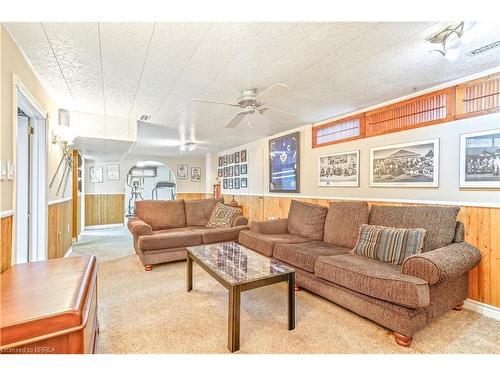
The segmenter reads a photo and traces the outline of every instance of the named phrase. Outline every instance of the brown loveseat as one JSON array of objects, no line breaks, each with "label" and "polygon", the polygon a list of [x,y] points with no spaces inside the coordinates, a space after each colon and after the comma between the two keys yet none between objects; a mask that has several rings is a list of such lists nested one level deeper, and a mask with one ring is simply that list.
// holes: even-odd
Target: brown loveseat
[{"label": "brown loveseat", "polygon": [[[413,334],[425,326],[432,320],[452,309],[460,310],[467,296],[468,272],[479,263],[481,256],[477,249],[464,241],[464,225],[456,220],[460,207],[440,206],[372,206],[370,210],[367,202],[332,202],[329,208],[292,200],[288,218],[264,222],[252,222],[249,230],[241,231],[238,242],[263,254],[281,260],[296,269],[296,289],[305,288],[330,300],[393,331],[398,345],[410,346]],[[368,224],[404,228],[424,228],[426,232],[422,253],[407,258],[401,267],[350,253],[355,246],[361,224]]]},{"label": "brown loveseat", "polygon": [[240,230],[247,229],[248,220],[241,215],[234,216],[231,228],[211,228],[207,226],[213,209],[218,202],[224,203],[223,198],[217,199],[213,199],[164,201],[152,200],[136,201],[135,217],[129,218],[128,227],[133,236],[135,250],[145,267],[146,271],[152,270],[152,265],[172,261],[186,259],[186,247],[200,245],[204,243],[210,243],[230,241],[237,241]]}]

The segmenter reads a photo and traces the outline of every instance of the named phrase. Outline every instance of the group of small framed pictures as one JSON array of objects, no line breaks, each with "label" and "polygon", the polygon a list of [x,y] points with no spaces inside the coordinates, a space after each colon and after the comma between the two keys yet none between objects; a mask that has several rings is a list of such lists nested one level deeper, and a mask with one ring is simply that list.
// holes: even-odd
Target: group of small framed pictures
[{"label": "group of small framed pictures", "polygon": [[[370,187],[439,187],[439,138],[379,147],[370,149]],[[460,188],[500,188],[500,129],[484,131],[464,134],[460,135]],[[342,186],[359,187],[359,150],[319,156],[318,165],[318,186]]]},{"label": "group of small framed pictures", "polygon": [[246,189],[248,186],[247,176],[248,172],[247,155],[247,150],[242,150],[227,155],[219,156],[218,161],[218,178],[222,178],[223,189]]},{"label": "group of small framed pictures", "polygon": [[[103,183],[103,167],[99,166],[91,166],[89,169],[90,183]],[[119,181],[120,177],[120,166],[117,164],[107,164],[107,181]]]},{"label": "group of small framed pictures", "polygon": [[[177,169],[176,178],[179,180],[187,180],[188,178],[188,174],[189,168],[187,164],[179,164],[177,165]],[[201,168],[199,167],[191,167],[191,181],[194,182],[200,182],[201,180]]]}]

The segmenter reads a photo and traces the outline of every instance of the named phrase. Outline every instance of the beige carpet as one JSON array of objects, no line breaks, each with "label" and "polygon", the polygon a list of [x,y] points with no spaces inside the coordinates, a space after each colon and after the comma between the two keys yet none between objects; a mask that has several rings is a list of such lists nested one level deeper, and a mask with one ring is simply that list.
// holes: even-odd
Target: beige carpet
[{"label": "beige carpet", "polygon": [[[93,232],[90,239],[84,235],[80,244],[74,246],[73,255],[95,253],[100,261],[99,280],[99,316],[101,332],[98,341],[98,353],[227,353],[227,291],[195,264],[194,271],[194,291],[185,293],[185,262],[177,262],[157,267],[151,272],[145,272],[137,256],[131,253],[132,241],[125,229],[104,231],[101,240],[98,232]],[[296,294],[297,318],[296,330],[287,331],[286,300],[285,283],[242,293],[240,353],[500,353],[500,322],[467,310],[460,312],[451,311],[415,335],[412,346],[408,349],[397,346],[391,333],[382,327],[309,292],[301,291]],[[111,255],[119,256],[119,248],[125,256],[109,260]]]}]

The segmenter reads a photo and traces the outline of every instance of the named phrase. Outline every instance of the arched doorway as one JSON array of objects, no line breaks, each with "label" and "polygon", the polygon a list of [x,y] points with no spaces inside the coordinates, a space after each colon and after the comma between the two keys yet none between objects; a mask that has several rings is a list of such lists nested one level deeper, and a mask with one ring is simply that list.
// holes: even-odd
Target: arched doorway
[{"label": "arched doorway", "polygon": [[126,202],[125,209],[125,216],[128,217],[134,216],[135,210],[135,202],[138,200],[176,200],[176,182],[175,175],[171,168],[162,163],[155,161],[140,161],[130,168],[128,172],[125,187]]}]

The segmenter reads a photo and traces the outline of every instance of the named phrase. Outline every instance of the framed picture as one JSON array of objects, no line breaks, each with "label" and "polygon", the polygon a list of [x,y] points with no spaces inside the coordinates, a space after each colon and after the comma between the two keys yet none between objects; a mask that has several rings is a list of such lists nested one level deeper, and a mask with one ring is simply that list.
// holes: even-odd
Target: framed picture
[{"label": "framed picture", "polygon": [[222,156],[219,156],[218,159],[218,166],[221,167],[224,165],[224,161]]},{"label": "framed picture", "polygon": [[191,181],[194,182],[200,182],[201,180],[201,168],[199,167],[191,167]]},{"label": "framed picture", "polygon": [[240,174],[240,165],[238,164],[237,163],[234,167],[234,176],[239,176]]},{"label": "framed picture", "polygon": [[269,192],[288,192],[297,193],[301,190],[299,189],[300,163],[300,153],[299,132],[289,134],[273,139],[269,140],[269,179],[270,183]]},{"label": "framed picture", "polygon": [[242,163],[247,161],[247,151],[245,150],[241,150],[240,153],[240,162],[242,162]]},{"label": "framed picture", "polygon": [[318,186],[359,187],[359,150],[355,151],[319,156],[318,161]]},{"label": "framed picture", "polygon": [[89,168],[90,182],[93,183],[102,183],[103,181],[103,167],[93,166]]},{"label": "framed picture", "polygon": [[460,188],[481,188],[500,189],[500,129],[491,130],[464,134],[460,135]]},{"label": "framed picture", "polygon": [[234,181],[234,188],[236,189],[240,189],[240,178],[235,178]]},{"label": "framed picture", "polygon": [[223,180],[223,189],[227,189],[228,187],[228,181],[225,177]]},{"label": "framed picture", "polygon": [[218,170],[218,177],[223,177],[223,170],[224,169],[220,168]]},{"label": "framed picture", "polygon": [[227,164],[227,157],[225,154],[222,158],[223,162],[223,166],[226,166]]},{"label": "framed picture", "polygon": [[227,156],[227,163],[229,164],[233,164],[234,159],[234,155],[232,154],[231,154]]},{"label": "framed picture", "polygon": [[386,187],[439,187],[439,138],[427,140],[400,144],[388,146],[378,147],[370,150],[370,185],[373,187],[379,186]]},{"label": "framed picture", "polygon": [[111,181],[117,181],[120,179],[119,164],[108,164],[107,167],[107,179]]},{"label": "framed picture", "polygon": [[180,180],[187,180],[188,178],[188,165],[186,164],[178,164],[177,167],[177,174],[176,178]]},{"label": "framed picture", "polygon": [[233,179],[231,178],[229,179],[228,180],[228,189],[233,189]]},{"label": "framed picture", "polygon": [[231,164],[228,168],[228,176],[231,177],[233,176],[233,167]]},{"label": "framed picture", "polygon": [[242,175],[246,175],[247,173],[247,164],[241,164],[240,167],[240,174]]},{"label": "framed picture", "polygon": [[228,172],[229,166],[228,168],[227,166],[223,168],[223,177],[228,177]]},{"label": "framed picture", "polygon": [[241,188],[247,188],[247,178],[241,178]]},{"label": "framed picture", "polygon": [[235,163],[239,163],[240,161],[240,152],[238,151],[239,152],[235,152],[234,155],[234,161]]}]

